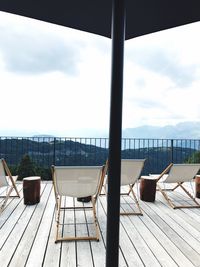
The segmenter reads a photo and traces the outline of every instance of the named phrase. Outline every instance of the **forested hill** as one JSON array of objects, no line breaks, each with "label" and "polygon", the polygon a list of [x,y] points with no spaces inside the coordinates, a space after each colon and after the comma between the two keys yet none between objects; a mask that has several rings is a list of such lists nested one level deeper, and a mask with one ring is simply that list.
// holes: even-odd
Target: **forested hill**
[{"label": "forested hill", "polygon": [[[0,138],[0,157],[5,159],[11,165],[17,165],[25,154],[28,154],[35,163],[42,167],[49,168],[52,164],[57,165],[103,165],[108,157],[108,149],[105,144],[101,144],[102,148],[98,145],[88,144],[82,143],[75,141],[64,139],[49,138],[44,141],[40,140],[33,140],[33,138],[18,138],[8,138],[6,139]],[[144,172],[147,173],[159,172],[171,162],[179,163],[183,162],[196,151],[194,148],[182,147],[173,147],[173,152],[170,147],[164,145],[160,146],[156,146],[135,148],[130,147],[122,150],[122,158],[146,158],[145,168]]]}]

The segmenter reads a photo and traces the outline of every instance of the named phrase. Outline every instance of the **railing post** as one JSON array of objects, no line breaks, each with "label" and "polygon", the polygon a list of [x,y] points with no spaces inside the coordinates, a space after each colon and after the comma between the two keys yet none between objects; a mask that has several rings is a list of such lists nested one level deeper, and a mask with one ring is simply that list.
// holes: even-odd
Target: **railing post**
[{"label": "railing post", "polygon": [[54,136],[54,141],[53,145],[54,143],[53,148],[53,165],[55,165],[56,159],[56,154],[55,156],[56,150],[56,146],[55,148],[56,144],[56,139]]},{"label": "railing post", "polygon": [[171,139],[171,163],[173,163],[174,159],[174,152],[173,139]]}]

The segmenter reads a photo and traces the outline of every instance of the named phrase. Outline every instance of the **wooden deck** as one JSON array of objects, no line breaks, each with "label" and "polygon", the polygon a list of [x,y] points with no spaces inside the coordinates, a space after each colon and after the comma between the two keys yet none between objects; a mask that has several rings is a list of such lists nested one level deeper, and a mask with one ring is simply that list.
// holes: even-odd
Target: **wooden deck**
[{"label": "wooden deck", "polygon": [[[44,266],[46,267],[69,266],[73,267],[78,266],[88,267],[92,266],[99,267],[105,266],[105,247],[106,225],[106,200],[105,196],[101,196],[98,203],[97,210],[101,232],[101,242],[91,241],[66,242],[54,244],[55,230],[55,201],[51,183],[42,183],[41,194],[41,200],[39,204],[31,206],[25,206],[23,202],[23,197],[20,199],[12,199],[9,204],[0,217],[0,267],[8,266],[17,267],[27,266],[36,267]],[[166,202],[158,191],[155,203],[139,202],[145,215],[141,216],[120,216],[120,266],[147,266],[151,267],[162,266],[172,267],[177,266],[185,267],[200,266],[200,209],[188,209],[174,210],[167,205]],[[63,231],[67,233],[76,231],[79,234],[84,234],[93,229],[89,223],[90,216],[85,216],[80,211],[75,214],[64,214],[65,222],[69,225],[65,225]],[[121,205],[123,209],[130,209],[129,198],[124,197]],[[183,203],[184,205],[185,201],[182,194],[177,192],[175,198]],[[72,224],[75,219],[78,224],[75,230]],[[22,195],[22,184],[18,183],[18,187]],[[88,223],[86,228],[83,223],[86,218]],[[75,206],[81,204],[74,201]]]}]

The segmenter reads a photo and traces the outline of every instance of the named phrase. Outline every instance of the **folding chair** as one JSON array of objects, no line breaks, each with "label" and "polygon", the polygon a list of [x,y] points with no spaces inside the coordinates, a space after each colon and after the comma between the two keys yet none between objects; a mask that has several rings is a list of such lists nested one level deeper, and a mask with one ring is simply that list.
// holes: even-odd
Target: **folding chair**
[{"label": "folding chair", "polygon": [[[18,191],[15,183],[17,179],[18,176],[12,176],[12,175],[7,165],[5,160],[4,159],[0,159],[0,189],[1,187],[4,188],[5,186],[5,194],[0,196],[2,198],[4,198],[3,202],[0,207],[0,214],[5,209],[7,202],[10,196],[11,197],[20,197],[20,195]],[[17,195],[11,196],[11,194],[13,190],[17,193],[15,194]]]},{"label": "folding chair", "polygon": [[[158,189],[162,194],[168,203],[173,209],[182,208],[199,208],[200,204],[197,202],[195,198],[183,185],[184,182],[191,182],[192,180],[198,172],[200,168],[200,164],[172,164],[172,163],[161,173],[162,174],[157,176],[157,187]],[[167,191],[173,191],[180,187],[184,191],[195,204],[196,205],[175,205],[172,200],[168,197]],[[177,184],[174,187],[170,188],[166,188],[167,183],[168,184],[172,184],[173,183]],[[168,174],[166,173],[169,172]]]},{"label": "folding chair", "polygon": [[121,212],[120,215],[143,215],[142,211],[139,204],[138,199],[133,189],[134,186],[140,177],[144,166],[145,160],[146,159],[122,159],[121,162],[121,187],[127,187],[127,185],[129,189],[127,193],[121,193],[121,196],[127,195],[128,196],[132,193],[133,198],[136,205],[138,209],[138,212]]},{"label": "folding chair", "polygon": [[[120,215],[143,215],[138,200],[134,191],[133,188],[136,182],[137,182],[141,175],[141,173],[143,169],[145,161],[145,159],[122,159],[121,162],[121,188],[127,188],[128,185],[128,191],[127,193],[121,192],[120,195],[123,196],[130,196],[131,193],[138,210],[138,212],[120,212]],[[107,194],[107,185],[109,177],[107,177],[104,187],[105,194]]]},{"label": "folding chair", "polygon": [[[55,244],[59,241],[86,240],[94,240],[99,241],[100,236],[99,231],[99,227],[96,214],[96,203],[102,187],[105,174],[105,166],[62,166],[52,166],[52,172],[54,189],[56,201],[56,228],[57,226]],[[60,220],[60,214],[62,210],[78,210],[88,209],[92,210],[93,214],[93,220],[95,228],[95,235],[81,236],[64,236],[61,234],[59,234],[60,226],[64,224]],[[89,196],[91,196],[92,207],[85,206],[81,207],[71,207],[61,206],[62,198],[66,196],[68,197],[79,198]]]}]

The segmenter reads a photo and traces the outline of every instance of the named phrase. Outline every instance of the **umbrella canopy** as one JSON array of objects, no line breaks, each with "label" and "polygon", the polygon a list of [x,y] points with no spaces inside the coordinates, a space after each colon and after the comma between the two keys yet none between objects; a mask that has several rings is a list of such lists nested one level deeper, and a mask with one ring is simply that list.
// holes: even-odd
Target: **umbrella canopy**
[{"label": "umbrella canopy", "polygon": [[[45,21],[85,31],[93,33],[111,38],[112,0],[73,0],[69,1],[65,0],[39,0],[41,1],[33,0],[0,0],[0,10]],[[170,0],[166,1],[156,0],[125,0],[126,16],[126,29],[125,40],[146,34],[174,27],[198,21],[200,18],[199,6],[200,6],[199,0]]]},{"label": "umbrella canopy", "polygon": [[122,116],[123,78],[123,67],[124,39],[129,39],[162,30],[198,21],[200,20],[199,4],[199,0],[170,0],[166,1],[156,0],[56,0],[0,0],[0,11],[3,11],[49,22],[72,28],[89,32],[108,37],[112,37],[112,51],[111,96],[110,125],[109,144],[109,168],[108,191],[107,231],[106,266],[118,267],[119,226],[120,181],[121,161],[121,138]]}]

